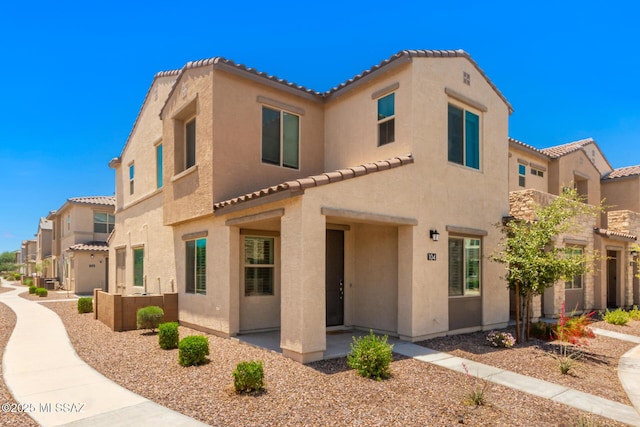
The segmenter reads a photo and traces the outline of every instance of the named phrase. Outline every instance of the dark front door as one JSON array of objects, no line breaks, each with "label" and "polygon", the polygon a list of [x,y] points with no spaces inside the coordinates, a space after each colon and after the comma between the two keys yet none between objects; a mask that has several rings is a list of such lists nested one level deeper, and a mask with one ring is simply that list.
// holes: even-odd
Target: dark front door
[{"label": "dark front door", "polygon": [[326,230],[326,325],[331,326],[344,325],[344,232],[339,230]]},{"label": "dark front door", "polygon": [[607,307],[616,307],[617,305],[616,293],[617,287],[617,260],[615,251],[607,251]]}]

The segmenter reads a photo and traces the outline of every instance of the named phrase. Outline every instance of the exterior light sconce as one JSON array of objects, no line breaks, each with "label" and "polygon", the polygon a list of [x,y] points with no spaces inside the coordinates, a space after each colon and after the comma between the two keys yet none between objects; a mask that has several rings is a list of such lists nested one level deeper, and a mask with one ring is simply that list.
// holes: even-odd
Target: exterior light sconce
[{"label": "exterior light sconce", "polygon": [[92,259],[94,259],[94,254],[91,254],[90,257]]},{"label": "exterior light sconce", "polygon": [[430,238],[435,242],[437,242],[439,239],[440,235],[436,229],[431,229],[429,232]]},{"label": "exterior light sconce", "polygon": [[635,250],[631,250],[630,253],[631,256],[634,260],[638,258],[638,251],[634,249]]}]

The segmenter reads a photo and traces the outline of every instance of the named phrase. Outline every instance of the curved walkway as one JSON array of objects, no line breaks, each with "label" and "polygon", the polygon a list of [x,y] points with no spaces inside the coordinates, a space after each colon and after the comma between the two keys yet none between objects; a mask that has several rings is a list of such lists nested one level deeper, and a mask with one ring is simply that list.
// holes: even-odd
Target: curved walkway
[{"label": "curved walkway", "polygon": [[[2,367],[5,382],[15,400],[29,408],[31,417],[44,426],[98,426],[204,426],[205,424],[152,402],[112,382],[90,367],[77,356],[60,318],[56,314],[37,303],[18,297],[18,288],[3,281],[3,286],[14,287],[15,291],[0,293],[0,302],[7,304],[17,315],[17,323],[5,350]],[[625,354],[619,362],[619,376],[625,390],[636,408],[552,383],[458,357],[406,342],[396,342],[393,352],[463,373],[465,364],[470,374],[514,389],[569,405],[575,408],[635,426],[640,426],[640,345]],[[640,343],[640,337],[633,336],[597,329],[597,334]]]},{"label": "curved walkway", "polygon": [[2,363],[4,381],[16,401],[22,404],[31,417],[42,426],[58,426],[62,425],[99,427],[104,426],[205,426],[205,424],[157,404],[118,385],[97,372],[78,357],[69,339],[62,321],[53,311],[18,296],[25,288],[12,286],[3,280],[3,287],[14,287],[14,291],[0,293],[0,301],[10,307],[16,314],[17,320],[15,328],[5,349]]}]

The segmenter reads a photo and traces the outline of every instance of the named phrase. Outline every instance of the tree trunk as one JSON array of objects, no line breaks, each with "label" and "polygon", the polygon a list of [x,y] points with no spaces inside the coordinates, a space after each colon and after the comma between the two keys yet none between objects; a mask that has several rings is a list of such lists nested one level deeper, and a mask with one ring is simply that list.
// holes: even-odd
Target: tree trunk
[{"label": "tree trunk", "polygon": [[517,282],[515,285],[515,309],[516,331],[516,340],[517,344],[522,342],[520,332],[520,290],[519,285]]},{"label": "tree trunk", "polygon": [[528,341],[530,340],[530,335],[531,313],[531,304],[532,296],[528,294],[526,301],[526,307],[525,314],[526,312],[525,327],[525,340]]}]

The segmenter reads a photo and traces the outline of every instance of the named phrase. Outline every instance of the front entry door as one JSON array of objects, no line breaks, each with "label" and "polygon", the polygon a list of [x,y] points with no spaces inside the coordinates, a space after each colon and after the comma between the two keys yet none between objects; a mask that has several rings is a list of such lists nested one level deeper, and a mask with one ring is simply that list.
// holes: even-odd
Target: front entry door
[{"label": "front entry door", "polygon": [[607,251],[607,307],[617,307],[616,290],[617,292],[617,260],[615,251]]},{"label": "front entry door", "polygon": [[325,281],[326,289],[326,325],[331,326],[344,325],[344,232],[340,230],[326,230],[326,277]]}]

